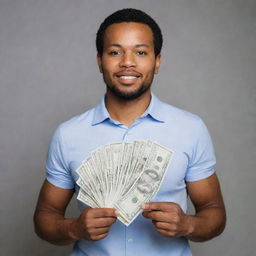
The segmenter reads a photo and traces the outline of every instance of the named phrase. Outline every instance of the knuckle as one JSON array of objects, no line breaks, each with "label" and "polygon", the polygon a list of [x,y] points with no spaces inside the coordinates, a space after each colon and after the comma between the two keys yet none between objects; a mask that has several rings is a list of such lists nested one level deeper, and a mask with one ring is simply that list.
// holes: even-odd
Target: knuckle
[{"label": "knuckle", "polygon": [[179,223],[180,222],[180,218],[179,214],[175,213],[174,213],[172,214],[171,215],[171,222],[174,223]]},{"label": "knuckle", "polygon": [[173,223],[177,224],[178,222],[178,218],[175,216],[173,216],[172,221]]},{"label": "knuckle", "polygon": [[172,231],[170,232],[177,232],[177,226],[175,225],[172,226]]},{"label": "knuckle", "polygon": [[87,219],[84,224],[86,229],[88,230],[92,228],[92,226],[91,221],[90,223]]},{"label": "knuckle", "polygon": [[175,232],[177,232],[179,229],[179,225],[175,224],[172,224],[170,227],[170,231]]},{"label": "knuckle", "polygon": [[157,218],[158,214],[157,212],[153,212],[149,213],[150,218],[154,218],[153,219]]},{"label": "knuckle", "polygon": [[97,235],[97,231],[94,229],[90,229],[90,232],[88,232],[92,235],[90,236],[96,236]]},{"label": "knuckle", "polygon": [[178,213],[179,212],[179,208],[178,205],[174,205],[173,210],[173,212]]},{"label": "knuckle", "polygon": [[179,215],[175,215],[177,216],[174,216],[175,223],[179,223],[180,221],[181,220]]},{"label": "knuckle", "polygon": [[94,233],[92,229],[87,229],[87,233],[88,233],[90,237],[94,235],[93,233]]},{"label": "knuckle", "polygon": [[175,237],[176,235],[176,233],[172,231],[169,231],[168,234],[169,237]]},{"label": "knuckle", "polygon": [[161,228],[162,226],[160,222],[154,222],[154,223],[157,228]]}]

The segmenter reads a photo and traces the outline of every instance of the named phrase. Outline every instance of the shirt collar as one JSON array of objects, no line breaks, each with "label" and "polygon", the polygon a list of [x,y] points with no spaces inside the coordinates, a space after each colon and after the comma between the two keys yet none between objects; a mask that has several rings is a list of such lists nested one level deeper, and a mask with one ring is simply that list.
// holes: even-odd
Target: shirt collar
[{"label": "shirt collar", "polygon": [[[164,122],[165,117],[164,116],[161,110],[161,105],[163,104],[151,91],[151,100],[149,105],[145,112],[141,117],[144,117],[149,116],[155,120],[155,121]],[[102,98],[100,103],[94,109],[94,114],[92,122],[92,125],[95,125],[100,123],[106,120],[107,119],[111,119],[105,104],[105,94]]]},{"label": "shirt collar", "polygon": [[149,105],[145,112],[142,116],[143,117],[149,115],[155,120],[160,122],[164,122],[165,118],[162,111],[161,110],[163,102],[161,102],[151,91],[151,100]]},{"label": "shirt collar", "polygon": [[92,125],[95,125],[104,121],[107,119],[110,119],[110,116],[106,108],[105,103],[105,95],[104,95],[101,100],[101,101],[94,109],[94,114],[92,122]]}]

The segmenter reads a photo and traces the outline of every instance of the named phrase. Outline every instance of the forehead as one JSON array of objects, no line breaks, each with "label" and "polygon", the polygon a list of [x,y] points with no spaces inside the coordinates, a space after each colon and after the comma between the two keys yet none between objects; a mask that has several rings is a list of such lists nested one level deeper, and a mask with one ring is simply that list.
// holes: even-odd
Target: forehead
[{"label": "forehead", "polygon": [[150,46],[153,46],[153,33],[151,29],[148,25],[142,23],[132,22],[124,22],[120,23],[115,23],[111,25],[106,29],[104,37],[104,47],[107,47],[112,44],[128,45],[133,44],[146,44]]}]

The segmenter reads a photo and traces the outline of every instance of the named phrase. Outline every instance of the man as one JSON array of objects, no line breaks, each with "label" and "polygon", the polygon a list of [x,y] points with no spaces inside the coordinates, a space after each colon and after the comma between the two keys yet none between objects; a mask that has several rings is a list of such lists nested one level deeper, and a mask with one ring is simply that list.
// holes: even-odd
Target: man
[{"label": "man", "polygon": [[[218,180],[214,170],[215,158],[211,140],[206,127],[200,118],[195,115],[162,102],[151,93],[151,86],[154,76],[160,68],[162,40],[161,30],[152,18],[143,12],[135,9],[123,9],[112,14],[102,23],[98,31],[96,40],[98,65],[106,86],[106,95],[98,106],[60,125],[53,136],[49,150],[46,168],[47,172],[47,178],[42,187],[34,217],[35,229],[40,237],[54,244],[62,245],[76,242],[71,255],[163,255],[184,256],[191,255],[188,240],[197,241],[206,241],[218,235],[223,231],[225,224],[225,211]],[[142,206],[143,214],[137,217],[128,228],[116,219],[118,212],[111,208],[91,208],[79,202],[81,214],[78,218],[70,219],[65,218],[65,210],[74,193],[79,190],[75,183],[78,177],[75,171],[89,153],[99,146],[118,141],[133,141],[137,139],[151,139],[169,148],[175,152],[170,166],[159,190],[153,201]],[[188,193],[195,207],[196,212],[194,216],[186,215]]]}]

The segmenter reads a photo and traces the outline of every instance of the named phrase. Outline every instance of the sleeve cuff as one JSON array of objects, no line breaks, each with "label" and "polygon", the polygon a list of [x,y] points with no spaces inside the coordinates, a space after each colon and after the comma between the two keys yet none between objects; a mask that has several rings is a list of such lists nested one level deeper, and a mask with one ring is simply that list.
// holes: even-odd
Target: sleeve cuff
[{"label": "sleeve cuff", "polygon": [[52,175],[48,173],[47,174],[46,178],[48,182],[49,182],[53,185],[60,188],[67,189],[73,189],[75,186],[74,182],[61,180],[59,178],[58,180]]},{"label": "sleeve cuff", "polygon": [[213,167],[212,169],[205,171],[201,173],[199,173],[196,175],[187,175],[185,180],[188,182],[192,182],[201,180],[209,177],[214,173],[215,173],[215,169]]}]

